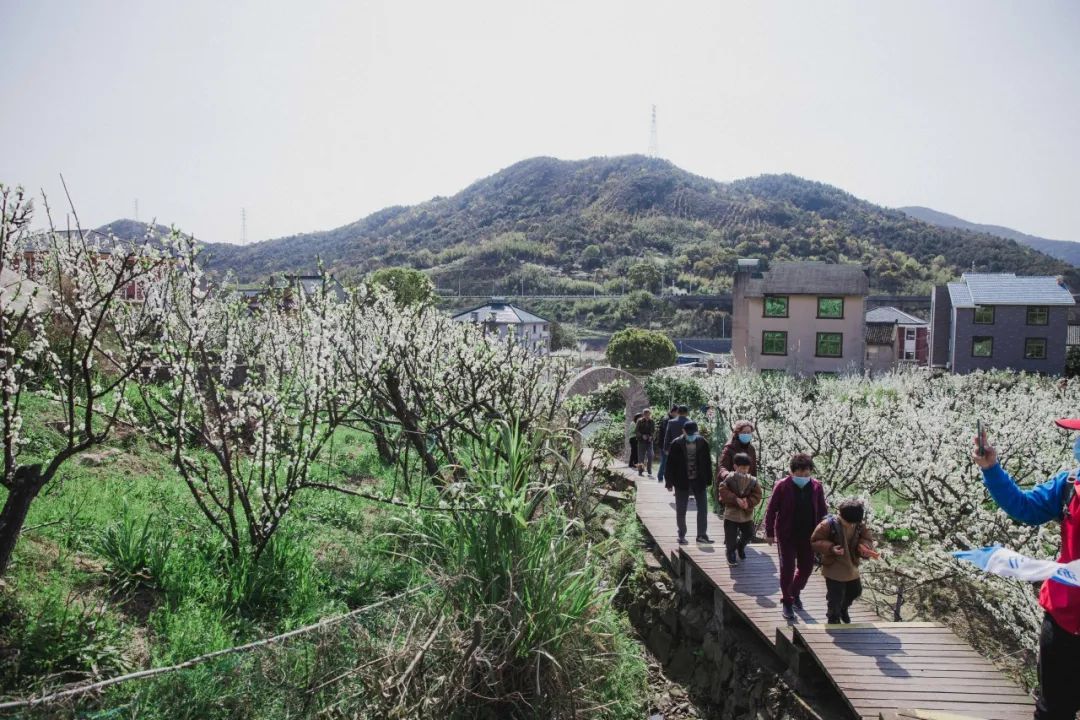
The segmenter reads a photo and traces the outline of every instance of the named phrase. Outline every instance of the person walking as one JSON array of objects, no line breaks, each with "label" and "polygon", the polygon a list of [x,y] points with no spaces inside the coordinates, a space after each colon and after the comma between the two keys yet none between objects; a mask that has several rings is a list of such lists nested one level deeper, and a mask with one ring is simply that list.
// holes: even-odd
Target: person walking
[{"label": "person walking", "polygon": [[659,422],[655,443],[656,448],[659,453],[659,463],[657,475],[658,482],[663,482],[665,478],[665,473],[667,454],[665,447],[666,432],[668,423],[677,416],[678,406],[673,404],[665,417]]},{"label": "person walking", "polygon": [[723,505],[722,513],[724,520],[724,537],[726,556],[729,565],[736,565],[739,559],[746,559],[745,548],[754,536],[754,510],[762,499],[762,490],[756,477],[750,472],[751,460],[746,453],[739,453],[734,456],[735,472],[729,473],[726,479],[719,484],[719,500]]},{"label": "person walking", "polygon": [[811,537],[812,546],[822,560],[822,574],[825,578],[826,588],[827,622],[831,624],[850,623],[849,608],[863,594],[859,566],[862,559],[877,557],[871,533],[864,521],[865,508],[858,499],[849,499],[840,503],[835,516],[829,515],[815,529]]},{"label": "person walking", "polygon": [[796,452],[789,464],[790,474],[775,483],[766,511],[765,520],[766,537],[768,544],[777,544],[783,617],[788,620],[794,620],[794,608],[802,609],[800,594],[814,569],[814,556],[810,535],[828,513],[822,484],[811,476],[814,466],[810,455]]},{"label": "person walking", "polygon": [[[669,453],[672,443],[683,435],[683,427],[689,421],[688,412],[688,407],[684,405],[679,405],[675,407],[676,413],[674,417],[670,418],[666,424],[661,448],[662,452]],[[665,464],[665,474],[664,479],[667,479]]]},{"label": "person walking", "polygon": [[676,501],[676,520],[679,544],[687,544],[686,535],[687,531],[686,516],[690,496],[694,497],[697,514],[697,541],[701,543],[712,543],[707,534],[708,514],[708,489],[712,476],[711,450],[708,442],[698,434],[698,426],[694,421],[682,424],[683,435],[672,442],[669,452],[665,486],[669,492],[674,490]]},{"label": "person walking", "polygon": [[[1043,580],[1039,595],[1039,603],[1045,611],[1039,639],[1038,674],[1039,690],[1034,717],[1038,720],[1074,720],[1080,708],[1080,686],[1076,682],[1076,664],[1080,654],[1080,589],[1052,579]],[[1022,490],[999,463],[996,449],[988,444],[984,433],[976,439],[972,459],[981,470],[983,482],[993,499],[1005,513],[1017,521],[1031,525],[1039,525],[1056,520],[1060,523],[1061,547],[1058,563],[1070,563],[1080,558],[1080,494],[1075,491],[1077,470],[1062,472],[1029,490]],[[1080,418],[1057,419],[1056,424],[1065,430],[1080,431]],[[1074,459],[1080,463],[1080,435],[1073,444]]]},{"label": "person walking", "polygon": [[720,487],[730,476],[736,472],[734,459],[736,455],[745,454],[749,460],[749,475],[756,477],[758,473],[758,465],[756,449],[753,445],[753,433],[755,429],[753,423],[748,420],[739,419],[732,426],[733,432],[731,437],[722,449],[718,465],[717,477],[713,495],[720,502]]},{"label": "person walking", "polygon": [[638,476],[643,474],[643,466],[647,467],[648,476],[652,476],[652,463],[654,455],[653,438],[655,431],[655,423],[651,415],[651,409],[646,408],[641,413],[641,417],[637,421],[635,427],[635,433],[637,437],[638,453]]},{"label": "person walking", "polygon": [[632,468],[638,468],[639,463],[637,425],[643,414],[639,412],[634,415],[632,422],[633,428],[631,431],[629,439],[630,453],[628,465]]}]

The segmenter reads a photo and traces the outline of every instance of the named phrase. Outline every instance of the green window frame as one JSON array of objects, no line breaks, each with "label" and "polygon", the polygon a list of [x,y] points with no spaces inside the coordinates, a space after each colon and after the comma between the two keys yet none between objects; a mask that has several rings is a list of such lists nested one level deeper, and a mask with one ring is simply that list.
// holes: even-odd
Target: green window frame
[{"label": "green window frame", "polygon": [[974,309],[974,324],[985,324],[987,325],[994,324],[995,318],[995,307],[991,305],[977,305]]},{"label": "green window frame", "polygon": [[1025,338],[1024,356],[1026,360],[1045,360],[1047,357],[1047,342],[1046,338]]},{"label": "green window frame", "polygon": [[765,330],[762,333],[761,355],[787,355],[787,331],[782,331]]},{"label": "green window frame", "polygon": [[844,315],[844,298],[835,296],[824,296],[817,298],[817,318],[822,319],[843,319]]},{"label": "green window frame", "polygon": [[988,358],[992,357],[993,351],[993,337],[989,336],[974,336],[972,339],[972,345],[971,356],[977,358]]},{"label": "green window frame", "polygon": [[837,358],[842,357],[843,345],[843,334],[832,332],[818,332],[816,338],[816,357]]},{"label": "green window frame", "polygon": [[763,306],[763,317],[778,318],[787,318],[789,315],[789,296],[767,296],[764,297]]},{"label": "green window frame", "polygon": [[1028,306],[1026,312],[1026,325],[1045,326],[1049,324],[1049,308],[1046,306]]}]

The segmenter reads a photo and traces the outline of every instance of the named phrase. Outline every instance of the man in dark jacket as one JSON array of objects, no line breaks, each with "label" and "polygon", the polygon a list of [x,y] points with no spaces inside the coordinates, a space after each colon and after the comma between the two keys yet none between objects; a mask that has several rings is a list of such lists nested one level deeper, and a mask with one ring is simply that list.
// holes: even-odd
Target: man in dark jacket
[{"label": "man in dark jacket", "polygon": [[766,538],[769,544],[777,544],[779,556],[779,575],[784,619],[794,620],[794,608],[802,609],[800,594],[814,569],[814,556],[810,538],[814,529],[828,513],[823,488],[819,481],[811,477],[814,466],[811,456],[798,452],[791,458],[789,475],[776,482],[766,510],[765,523]]},{"label": "man in dark jacket", "polygon": [[638,453],[638,476],[642,475],[642,465],[647,466],[648,476],[652,476],[653,446],[652,441],[655,430],[655,423],[651,415],[651,409],[646,408],[642,411],[641,416],[637,421],[635,427],[635,433],[637,437]]},{"label": "man in dark jacket", "polygon": [[708,508],[707,492],[712,478],[711,450],[708,442],[698,434],[698,426],[694,421],[682,424],[683,435],[672,442],[669,451],[665,480],[666,489],[675,493],[678,536],[678,544],[686,544],[686,516],[690,495],[694,496],[697,512],[697,542],[712,543],[707,534]]},{"label": "man in dark jacket", "polygon": [[656,438],[656,448],[660,456],[657,476],[658,482],[663,482],[665,478],[665,473],[667,454],[665,447],[666,432],[668,423],[677,416],[678,406],[673,404],[668,413],[659,423]]}]

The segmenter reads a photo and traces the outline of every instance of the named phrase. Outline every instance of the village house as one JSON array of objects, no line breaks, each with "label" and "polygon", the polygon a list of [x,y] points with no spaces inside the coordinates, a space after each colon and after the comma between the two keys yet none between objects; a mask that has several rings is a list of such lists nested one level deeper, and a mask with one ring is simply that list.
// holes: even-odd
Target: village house
[{"label": "village house", "polygon": [[1069,313],[1075,302],[1071,293],[1056,277],[1019,277],[1011,273],[987,274],[967,273],[958,281],[934,288],[931,307],[930,360],[932,367],[963,373],[979,370],[1005,369],[1059,375],[1064,371]]},{"label": "village house", "polygon": [[867,344],[866,369],[872,374],[879,374],[901,366],[927,366],[929,359],[929,322],[891,306],[873,309],[867,313],[865,335]]},{"label": "village house", "polygon": [[551,351],[550,321],[528,312],[509,303],[503,297],[493,297],[487,304],[461,312],[453,316],[453,320],[460,322],[469,322],[481,324],[485,333],[491,333],[502,339],[511,338],[524,343],[533,354],[546,355]]},{"label": "village house", "polygon": [[869,284],[866,274],[860,266],[852,264],[830,264],[822,262],[777,262],[766,271],[761,271],[757,260],[739,260],[733,290],[732,363],[737,367],[747,367],[763,371],[779,371],[801,376],[863,372],[865,353],[864,322],[865,302]]}]

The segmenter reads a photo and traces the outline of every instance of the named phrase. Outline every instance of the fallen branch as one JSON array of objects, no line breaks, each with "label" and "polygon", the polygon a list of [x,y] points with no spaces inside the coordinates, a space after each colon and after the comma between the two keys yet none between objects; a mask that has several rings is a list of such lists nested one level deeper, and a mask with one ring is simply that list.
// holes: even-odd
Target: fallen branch
[{"label": "fallen branch", "polygon": [[324,618],[316,623],[281,634],[242,645],[216,651],[192,658],[178,664],[139,671],[33,698],[0,703],[0,711],[44,705],[66,698],[104,689],[114,685],[133,680],[142,680],[186,669],[226,655],[235,654],[280,642],[301,635],[328,627],[348,619],[416,594],[425,587],[419,587],[341,615]]}]

